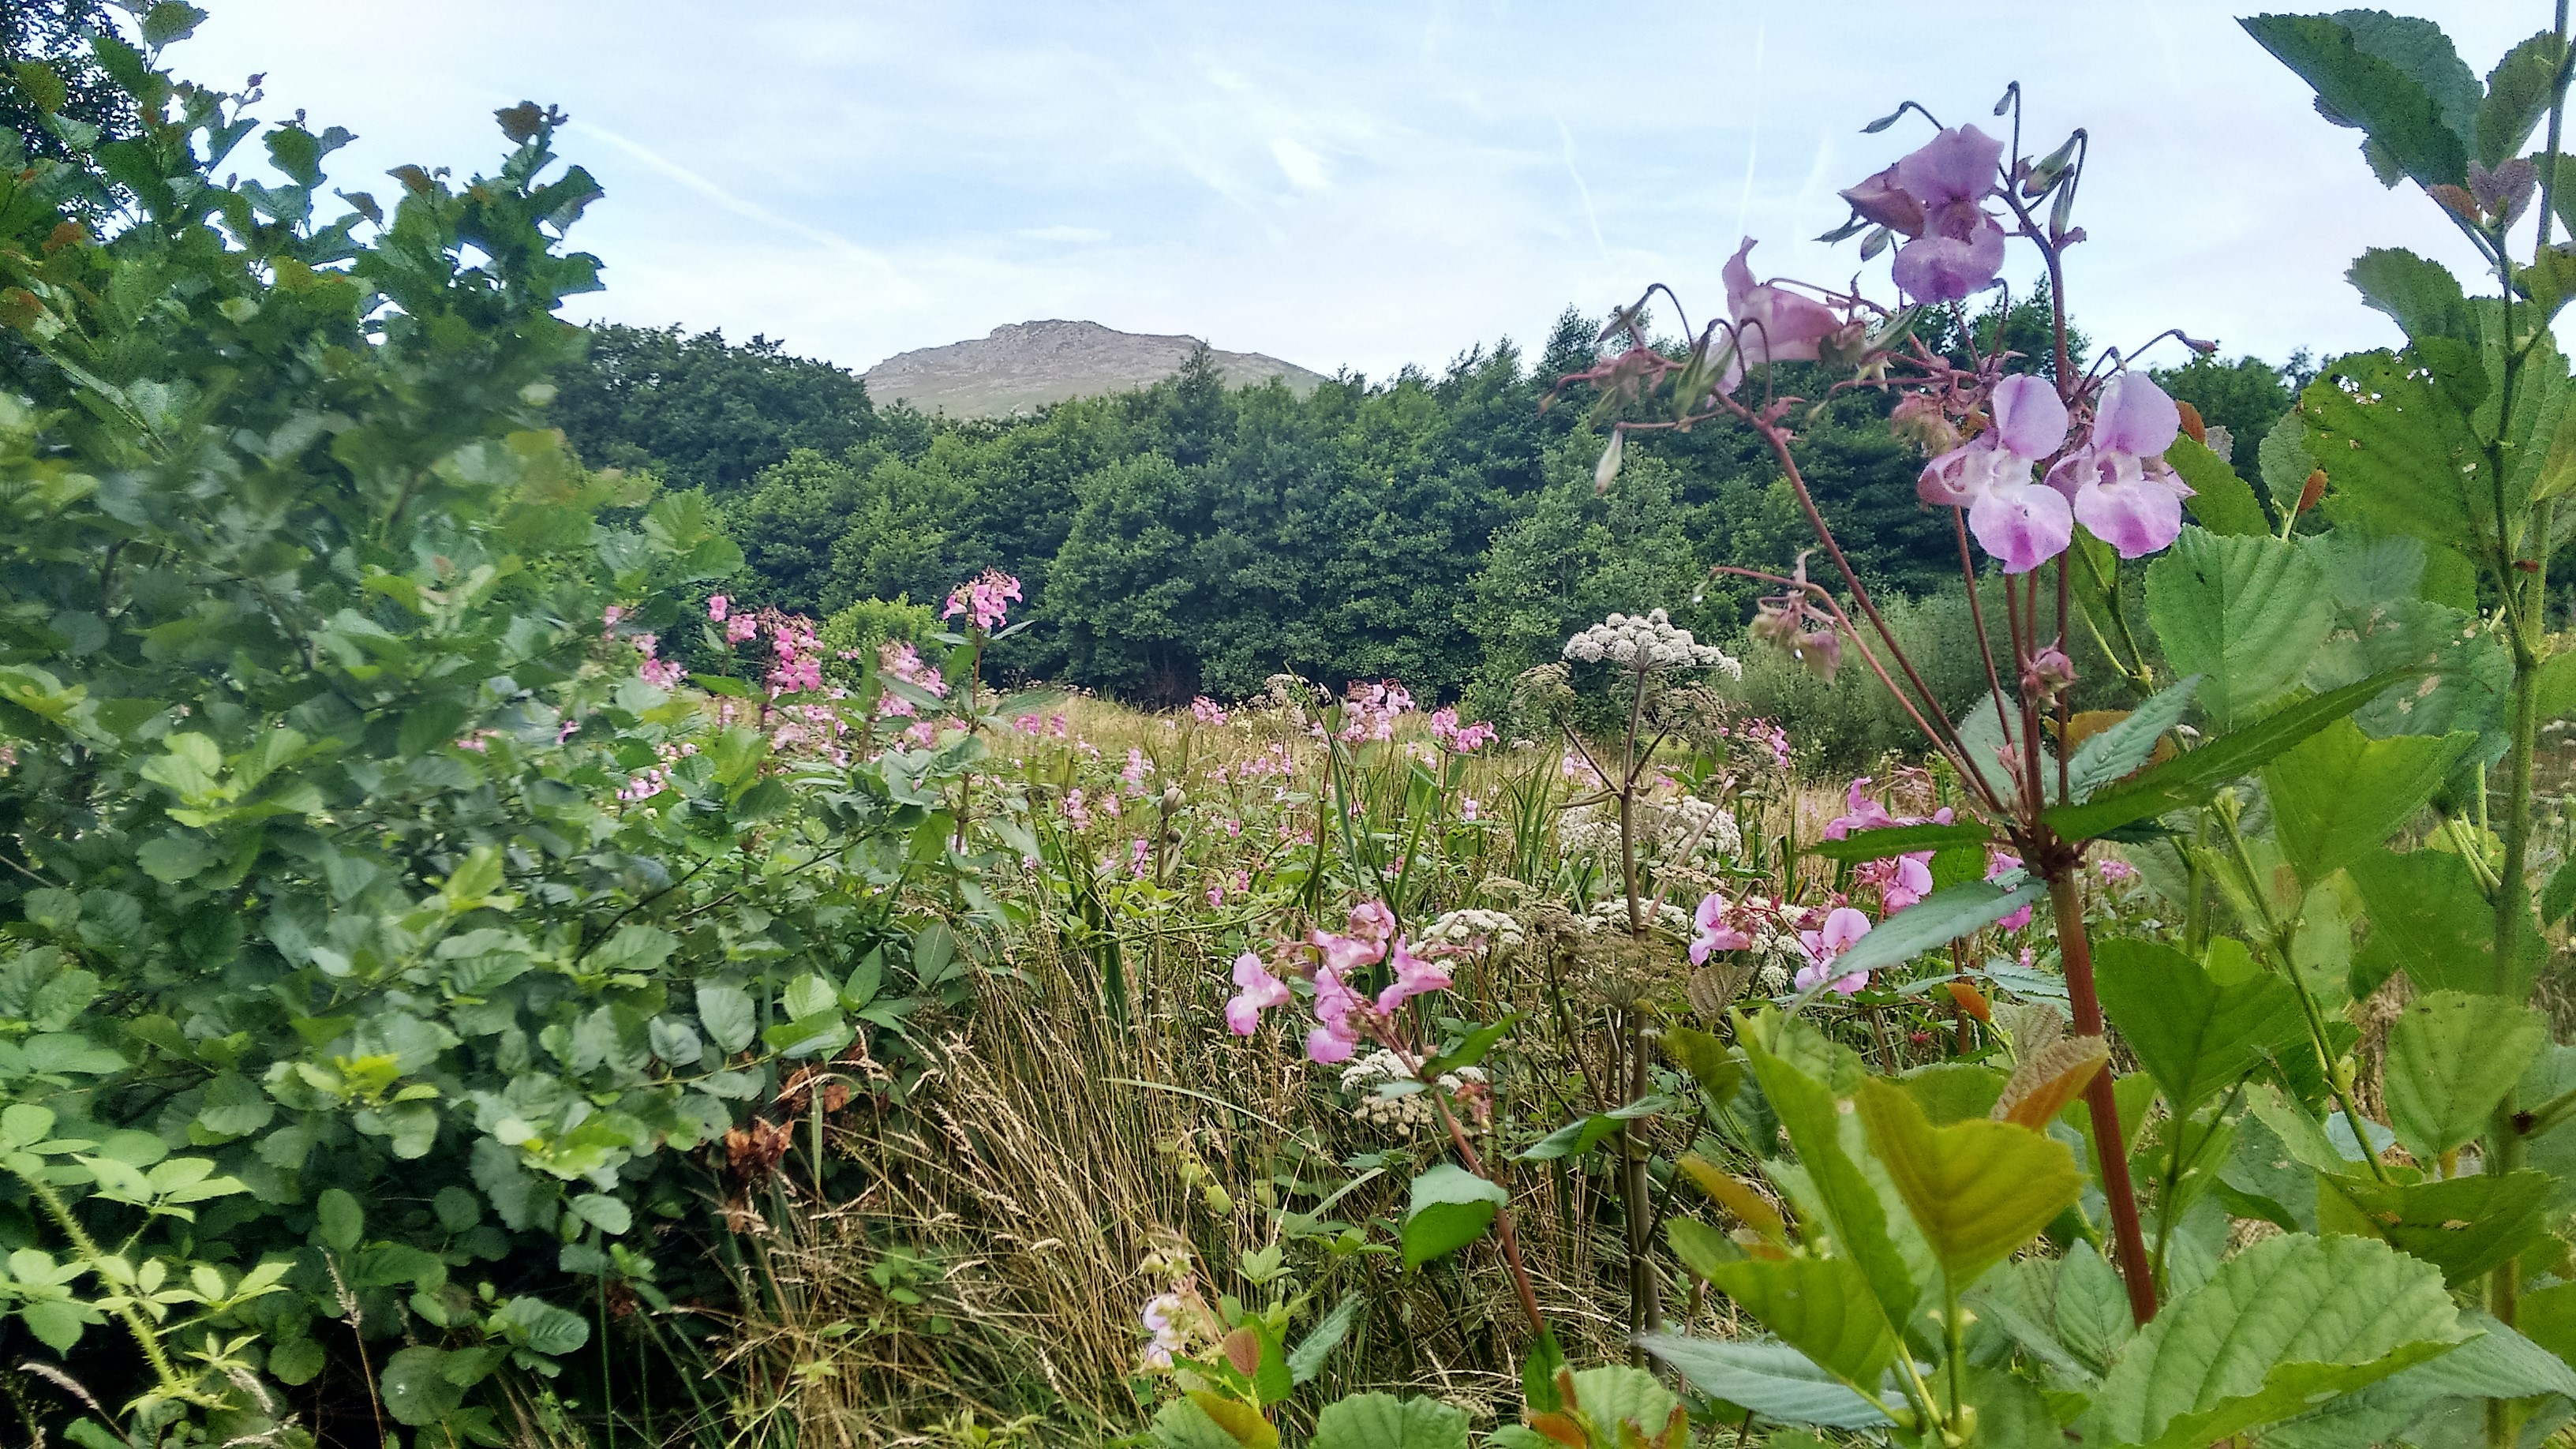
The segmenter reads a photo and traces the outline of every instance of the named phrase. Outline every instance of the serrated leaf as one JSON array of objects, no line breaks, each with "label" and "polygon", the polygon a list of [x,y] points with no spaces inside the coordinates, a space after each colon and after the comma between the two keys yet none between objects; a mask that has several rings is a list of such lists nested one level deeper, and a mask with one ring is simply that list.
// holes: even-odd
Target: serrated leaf
[{"label": "serrated leaf", "polygon": [[1777,1208],[1749,1182],[1726,1172],[1694,1152],[1683,1156],[1676,1166],[1703,1192],[1767,1242],[1784,1246],[1788,1241],[1786,1225]]},{"label": "serrated leaf", "polygon": [[2320,882],[2389,839],[2421,808],[2477,742],[2476,734],[2410,735],[2371,740],[2349,719],[2335,722],[2276,758],[2263,773],[2281,850],[2305,884]]},{"label": "serrated leaf", "polygon": [[2064,1144],[2018,1123],[1973,1119],[1935,1128],[1903,1089],[1876,1078],[1862,1084],[1857,1108],[1873,1149],[1931,1247],[1953,1291],[1964,1291],[2081,1197],[2083,1173]]},{"label": "serrated leaf", "polygon": [[2166,945],[2135,938],[2108,938],[2096,943],[2096,985],[2104,1010],[2175,1111],[2188,1114],[2250,1073],[2271,1055],[2306,1048],[2306,1023],[2293,986],[2243,957],[2224,959],[2215,970]]},{"label": "serrated leaf", "polygon": [[2196,696],[2212,726],[2223,732],[2254,721],[2262,707],[2294,687],[2332,627],[2331,603],[2321,568],[2296,545],[2268,536],[2222,537],[2200,529],[2188,529],[2146,569],[2148,615],[2176,672],[2206,676]]},{"label": "serrated leaf", "polygon": [[[2554,1182],[2543,1172],[2522,1170],[2499,1175],[2477,1174],[2437,1181],[2383,1184],[2374,1180],[2337,1174],[2320,1174],[2320,1227],[2378,1237],[2404,1253],[2438,1267],[2451,1286],[2464,1288],[2544,1235]],[[2334,1221],[2325,1201],[2328,1192],[2345,1204],[2345,1215]]]},{"label": "serrated leaf", "polygon": [[2490,170],[2516,156],[2550,106],[2565,48],[2554,32],[2542,31],[2520,42],[2500,60],[2487,77],[2486,92],[2477,109],[2474,158]]},{"label": "serrated leaf", "polygon": [[694,990],[699,1021],[710,1039],[727,1055],[747,1048],[755,1034],[756,1018],[754,1004],[750,995],[739,987],[717,983],[700,983]]},{"label": "serrated leaf", "polygon": [[[1787,1132],[1838,1251],[1859,1264],[1890,1323],[1909,1323],[1922,1288],[1890,1230],[1887,1207],[1857,1159],[1859,1132],[1847,1146],[1842,1129],[1847,1114],[1839,1098],[1859,1085],[1858,1063],[1838,1054],[1810,1022],[1766,1012],[1758,1018],[1736,1017],[1736,1033],[1766,1100]],[[1820,1077],[1806,1069],[1809,1062],[1825,1065],[1828,1075]]]},{"label": "serrated leaf", "polygon": [[1465,1411],[1426,1396],[1401,1399],[1388,1393],[1372,1392],[1344,1398],[1326,1406],[1318,1415],[1311,1449],[1468,1449],[1469,1421]]},{"label": "serrated leaf", "polygon": [[1920,824],[1856,831],[1839,840],[1824,840],[1808,847],[1806,853],[1837,861],[1869,861],[1924,850],[1938,850],[1964,845],[1981,845],[1994,837],[1991,828],[1971,821],[1952,824]]},{"label": "serrated leaf", "polygon": [[1286,1361],[1293,1384],[1304,1384],[1316,1378],[1332,1351],[1342,1342],[1367,1306],[1366,1295],[1355,1292],[1347,1295],[1306,1334],[1287,1354]]},{"label": "serrated leaf", "polygon": [[317,1226],[324,1244],[338,1253],[346,1254],[356,1249],[364,1230],[364,1212],[356,1198],[345,1190],[333,1188],[324,1191],[316,1202]]},{"label": "serrated leaf", "polygon": [[2147,766],[2163,736],[2181,722],[2201,682],[2199,676],[2189,676],[2155,694],[2134,710],[2124,713],[2103,728],[2083,737],[2068,760],[2068,801],[2079,802]]},{"label": "serrated leaf", "polygon": [[2207,1283],[2173,1301],[2130,1342],[2108,1372],[2084,1422],[2109,1442],[2161,1449],[2201,1449],[2213,1441],[2294,1416],[2331,1397],[2367,1386],[2448,1351],[2468,1337],[2436,1269],[2396,1253],[2375,1239],[2284,1234],[2257,1243],[2221,1265]]},{"label": "serrated leaf", "polygon": [[2378,531],[2408,535],[2445,549],[2469,551],[2493,492],[2488,460],[2460,406],[2422,375],[2419,364],[2382,350],[2338,359],[2300,395],[2299,411],[2307,426],[2307,449],[2330,476],[2332,506],[2352,513]]},{"label": "serrated leaf", "polygon": [[2389,1030],[2383,1088],[2391,1128],[2419,1163],[2432,1163],[2442,1154],[2483,1134],[2492,1113],[2549,1039],[2547,1022],[2531,1008],[2505,997],[2436,990],[2409,1002]]},{"label": "serrated leaf", "polygon": [[387,1359],[379,1381],[385,1411],[398,1423],[414,1427],[431,1427],[462,1406],[465,1390],[442,1375],[444,1351],[429,1347],[411,1347],[398,1350]]},{"label": "serrated leaf", "polygon": [[[2468,154],[2465,132],[2474,125],[2474,111],[2457,128],[2444,117],[2443,95],[2416,78],[2422,67],[2402,67],[2365,46],[2339,16],[2261,15],[2238,21],[2256,41],[2297,74],[2316,92],[2320,110],[2337,123],[2363,129],[2403,174],[2423,185],[2465,185]],[[2475,81],[2468,81],[2474,107]]]}]

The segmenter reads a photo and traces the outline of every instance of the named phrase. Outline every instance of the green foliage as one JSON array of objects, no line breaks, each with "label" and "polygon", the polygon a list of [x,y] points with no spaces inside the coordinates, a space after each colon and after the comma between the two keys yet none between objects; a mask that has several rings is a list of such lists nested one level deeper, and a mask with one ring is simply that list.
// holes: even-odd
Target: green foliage
[{"label": "green foliage", "polygon": [[[499,115],[514,146],[496,172],[461,185],[406,167],[400,201],[318,224],[319,159],[348,136],[285,124],[262,136],[279,180],[216,183],[255,123],[233,96],[187,88],[100,43],[142,118],[136,137],[0,167],[0,277],[27,365],[0,399],[0,852],[0,1093],[9,1097],[0,1214],[19,1245],[0,1304],[93,1383],[139,1382],[138,1424],[193,1406],[262,1433],[258,1372],[362,1402],[368,1363],[396,1423],[495,1443],[496,1376],[550,1375],[592,1336],[591,1319],[559,1305],[619,1293],[658,1307],[699,1268],[713,1225],[689,1214],[719,1170],[704,1150],[781,1090],[779,1058],[834,1050],[958,992],[916,943],[952,939],[906,888],[972,874],[982,847],[949,793],[978,752],[974,739],[842,765],[640,676],[637,630],[674,630],[741,560],[700,501],[582,470],[548,426],[547,402],[581,335],[553,315],[563,296],[595,287],[596,261],[559,243],[597,189],[579,168],[551,175],[556,115],[525,105]],[[56,227],[118,194],[134,208],[106,239]],[[842,995],[873,960],[887,987]]]},{"label": "green foliage", "polygon": [[726,497],[750,488],[756,477],[800,451],[836,458],[873,439],[879,428],[862,380],[843,367],[787,354],[784,342],[758,336],[743,344],[728,344],[718,331],[686,336],[677,325],[659,329],[601,323],[586,330],[587,347],[557,370],[558,391],[551,414],[586,464],[654,472],[669,484]]}]

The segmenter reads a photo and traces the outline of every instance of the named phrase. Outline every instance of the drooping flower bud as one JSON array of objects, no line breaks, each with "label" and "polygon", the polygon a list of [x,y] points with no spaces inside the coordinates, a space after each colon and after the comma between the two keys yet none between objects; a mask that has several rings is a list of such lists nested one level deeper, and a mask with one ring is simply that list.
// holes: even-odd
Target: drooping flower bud
[{"label": "drooping flower bud", "polygon": [[1960,446],[1960,436],[1957,426],[1946,415],[1936,399],[1926,393],[1912,393],[1900,400],[1890,414],[1890,426],[1896,436],[1914,444],[1929,456],[1941,456]]},{"label": "drooping flower bud", "polygon": [[2035,699],[2052,702],[2076,681],[2076,670],[2071,660],[2059,645],[2051,644],[2040,649],[2025,662],[2021,683],[2025,695]]}]

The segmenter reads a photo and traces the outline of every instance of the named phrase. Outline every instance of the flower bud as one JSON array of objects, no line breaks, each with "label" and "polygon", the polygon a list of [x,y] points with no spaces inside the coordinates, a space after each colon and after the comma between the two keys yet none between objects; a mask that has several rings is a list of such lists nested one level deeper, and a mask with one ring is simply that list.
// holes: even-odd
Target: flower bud
[{"label": "flower bud", "polygon": [[2021,682],[2025,695],[2052,702],[2075,682],[2076,672],[2071,660],[2059,646],[2050,645],[2038,651],[2026,662]]},{"label": "flower bud", "polygon": [[1957,427],[1943,412],[1938,402],[1928,394],[1914,393],[1903,398],[1890,413],[1890,426],[1897,436],[1916,445],[1928,455],[1937,457],[1958,447],[1961,440]]}]

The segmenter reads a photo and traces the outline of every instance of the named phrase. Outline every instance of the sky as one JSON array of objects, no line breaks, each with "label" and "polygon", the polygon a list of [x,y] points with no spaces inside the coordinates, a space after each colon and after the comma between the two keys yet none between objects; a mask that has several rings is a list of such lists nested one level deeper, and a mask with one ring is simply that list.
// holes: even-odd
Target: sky
[{"label": "sky", "polygon": [[[1951,125],[2003,126],[1988,113],[2009,80],[2024,85],[2026,148],[2040,155],[2081,125],[2092,144],[2067,292],[2080,327],[2125,349],[2170,326],[2276,362],[2303,345],[2323,355],[2394,341],[2394,326],[2362,307],[2341,274],[2364,246],[2408,246],[2468,271],[2473,253],[2419,192],[2381,190],[2358,157],[2358,134],[2321,121],[2304,86],[2234,26],[2236,7],[2193,0],[2057,3],[1697,0],[1692,3],[1188,3],[558,0],[202,0],[212,18],[167,57],[181,75],[225,86],[262,71],[268,98],[253,113],[348,127],[360,140],[329,162],[335,184],[392,199],[398,163],[491,170],[505,149],[490,112],[528,98],[571,113],[556,148],[605,187],[572,241],[606,261],[606,292],[570,304],[573,317],[765,336],[853,368],[1034,318],[1087,319],[1379,378],[1509,336],[1534,349],[1568,304],[1597,315],[1663,281],[1700,317],[1724,302],[1719,268],[1747,235],[1758,273],[1889,290],[1886,263],[1812,241],[1847,215],[1837,195],[1927,137],[1918,117],[1873,137],[1859,127],[1911,98]],[[2442,20],[2478,72],[2549,18],[2534,0],[2415,0]],[[2006,271],[2025,286],[2037,269],[2024,249]]]}]

